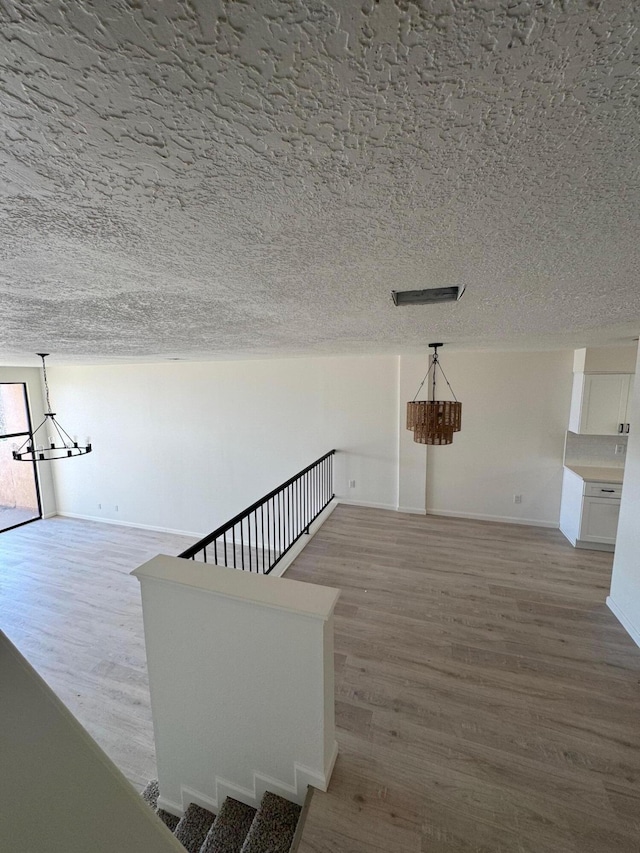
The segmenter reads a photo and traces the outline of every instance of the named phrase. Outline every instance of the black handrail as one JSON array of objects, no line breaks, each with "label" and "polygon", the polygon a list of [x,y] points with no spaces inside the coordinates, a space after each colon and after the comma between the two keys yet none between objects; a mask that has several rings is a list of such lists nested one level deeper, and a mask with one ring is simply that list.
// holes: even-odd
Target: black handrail
[{"label": "black handrail", "polygon": [[[335,449],[330,451],[189,548],[178,555],[183,558],[208,562],[208,549],[213,551],[213,563],[268,575],[301,536],[309,531],[310,526],[334,497],[333,486],[333,461]],[[231,532],[231,542],[226,536]]]}]

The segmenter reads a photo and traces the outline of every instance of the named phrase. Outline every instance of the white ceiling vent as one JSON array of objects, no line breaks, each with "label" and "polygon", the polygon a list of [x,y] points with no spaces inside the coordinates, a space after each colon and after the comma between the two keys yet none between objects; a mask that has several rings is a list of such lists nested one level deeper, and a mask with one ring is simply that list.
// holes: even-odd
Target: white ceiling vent
[{"label": "white ceiling vent", "polygon": [[397,291],[392,291],[392,297],[393,301],[396,306],[410,305],[435,304],[446,302],[458,301],[464,293],[465,285],[461,286],[443,287],[419,290]]}]

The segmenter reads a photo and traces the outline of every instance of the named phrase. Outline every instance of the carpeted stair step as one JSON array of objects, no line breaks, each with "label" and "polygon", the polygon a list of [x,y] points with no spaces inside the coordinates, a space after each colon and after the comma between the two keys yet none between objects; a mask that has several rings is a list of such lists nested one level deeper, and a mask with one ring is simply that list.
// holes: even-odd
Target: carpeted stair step
[{"label": "carpeted stair step", "polygon": [[158,809],[157,805],[159,796],[159,785],[157,780],[151,780],[142,793],[143,800],[155,811],[157,815],[165,824],[169,828],[171,832],[174,832],[179,822],[180,818],[162,809]]},{"label": "carpeted stair step", "polygon": [[175,833],[176,828],[179,823],[180,819],[179,817],[169,812],[162,809],[158,809],[156,813],[161,820],[163,821],[170,831]]},{"label": "carpeted stair step", "polygon": [[157,806],[159,795],[159,785],[158,780],[151,780],[143,791],[142,796],[143,800],[155,811],[157,811]]},{"label": "carpeted stair step", "polygon": [[226,798],[220,810],[212,827],[209,832],[199,853],[240,853],[242,847],[256,814],[256,809],[231,798]]},{"label": "carpeted stair step", "polygon": [[241,849],[241,853],[288,853],[294,836],[297,824],[301,811],[301,807],[283,798],[269,792],[265,792],[259,808],[252,823],[244,843]]},{"label": "carpeted stair step", "polygon": [[201,847],[215,819],[215,815],[209,811],[191,802],[185,811],[183,816],[178,823],[174,833],[177,839],[179,840],[189,853],[199,853]]}]

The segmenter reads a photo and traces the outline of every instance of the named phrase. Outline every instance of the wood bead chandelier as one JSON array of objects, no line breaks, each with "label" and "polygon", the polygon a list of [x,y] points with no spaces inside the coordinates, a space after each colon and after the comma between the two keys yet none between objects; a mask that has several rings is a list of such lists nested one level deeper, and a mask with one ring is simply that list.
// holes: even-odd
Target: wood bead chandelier
[{"label": "wood bead chandelier", "polygon": [[[421,383],[413,400],[407,404],[407,429],[413,431],[415,442],[427,445],[450,445],[453,440],[453,433],[461,430],[461,407],[440,364],[438,354],[438,348],[444,345],[440,343],[433,343],[428,345],[434,350],[427,373]],[[436,400],[436,377],[437,369],[441,372],[454,398],[453,401]],[[426,401],[416,399],[429,376],[431,373],[431,399]]]}]

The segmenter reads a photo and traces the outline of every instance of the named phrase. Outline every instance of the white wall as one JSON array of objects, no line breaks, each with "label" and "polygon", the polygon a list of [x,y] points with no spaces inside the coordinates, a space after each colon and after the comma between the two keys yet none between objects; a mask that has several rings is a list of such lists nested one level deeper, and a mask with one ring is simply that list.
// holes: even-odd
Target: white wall
[{"label": "white wall", "polygon": [[574,372],[590,374],[597,373],[634,373],[639,346],[635,345],[610,348],[599,347],[576,350],[574,356]]},{"label": "white wall", "polygon": [[0,802],[2,806],[2,850],[41,851],[73,853],[184,853],[184,849],[110,760],[4,635],[0,631],[0,707],[2,711],[2,725],[0,729],[0,753],[3,771],[0,775]]},{"label": "white wall", "polygon": [[[33,430],[44,420],[44,402],[42,384],[42,374],[40,368],[18,367],[0,367],[0,382],[24,382],[27,386],[27,392]],[[56,513],[56,499],[53,476],[53,470],[58,462],[38,462],[37,465],[43,516]],[[61,418],[62,425],[66,426],[65,419]],[[44,436],[48,433],[45,429]]]},{"label": "white wall", "polygon": [[[426,508],[426,488],[427,454],[425,446],[414,442],[412,432],[406,428],[406,404],[413,399],[428,368],[430,358],[426,356],[401,356],[399,364],[399,388],[398,407],[399,429],[398,456],[398,478],[399,510],[407,512],[424,513]],[[427,399],[427,387],[425,384],[418,399]]]},{"label": "white wall", "polygon": [[626,462],[610,595],[608,604],[638,645],[640,645],[640,431],[640,353],[639,353],[635,376],[630,422],[633,426],[629,436]]},{"label": "white wall", "polygon": [[[55,468],[59,512],[205,535],[330,449],[340,450],[334,460],[336,494],[343,498],[393,508],[397,507],[397,356],[198,363],[174,363],[79,367],[51,367],[48,375],[58,410],[80,435],[91,434],[94,453]],[[354,479],[357,487],[349,489],[348,480]]]},{"label": "white wall", "polygon": [[[453,445],[428,448],[427,467],[427,509],[435,513],[557,526],[559,518],[564,438],[568,422],[572,379],[573,351],[532,353],[518,352],[448,352],[445,348],[440,354],[443,368],[458,398],[462,403],[462,431],[455,435]],[[438,378],[438,395],[448,399],[448,388]],[[523,494],[522,504],[513,504],[513,494]]]},{"label": "white wall", "polygon": [[[415,444],[405,426],[405,410],[427,369],[427,356],[382,356],[201,363],[180,363],[50,368],[50,380],[58,409],[77,432],[92,436],[95,451],[88,457],[55,467],[60,512],[199,534],[207,533],[332,447],[341,451],[336,457],[336,494],[342,499],[394,509],[422,512],[427,508],[438,513],[558,525],[563,449],[571,392],[573,353],[441,352],[443,366],[463,404],[463,428],[450,447],[430,448]],[[513,504],[514,493],[523,494],[523,504]]]}]

